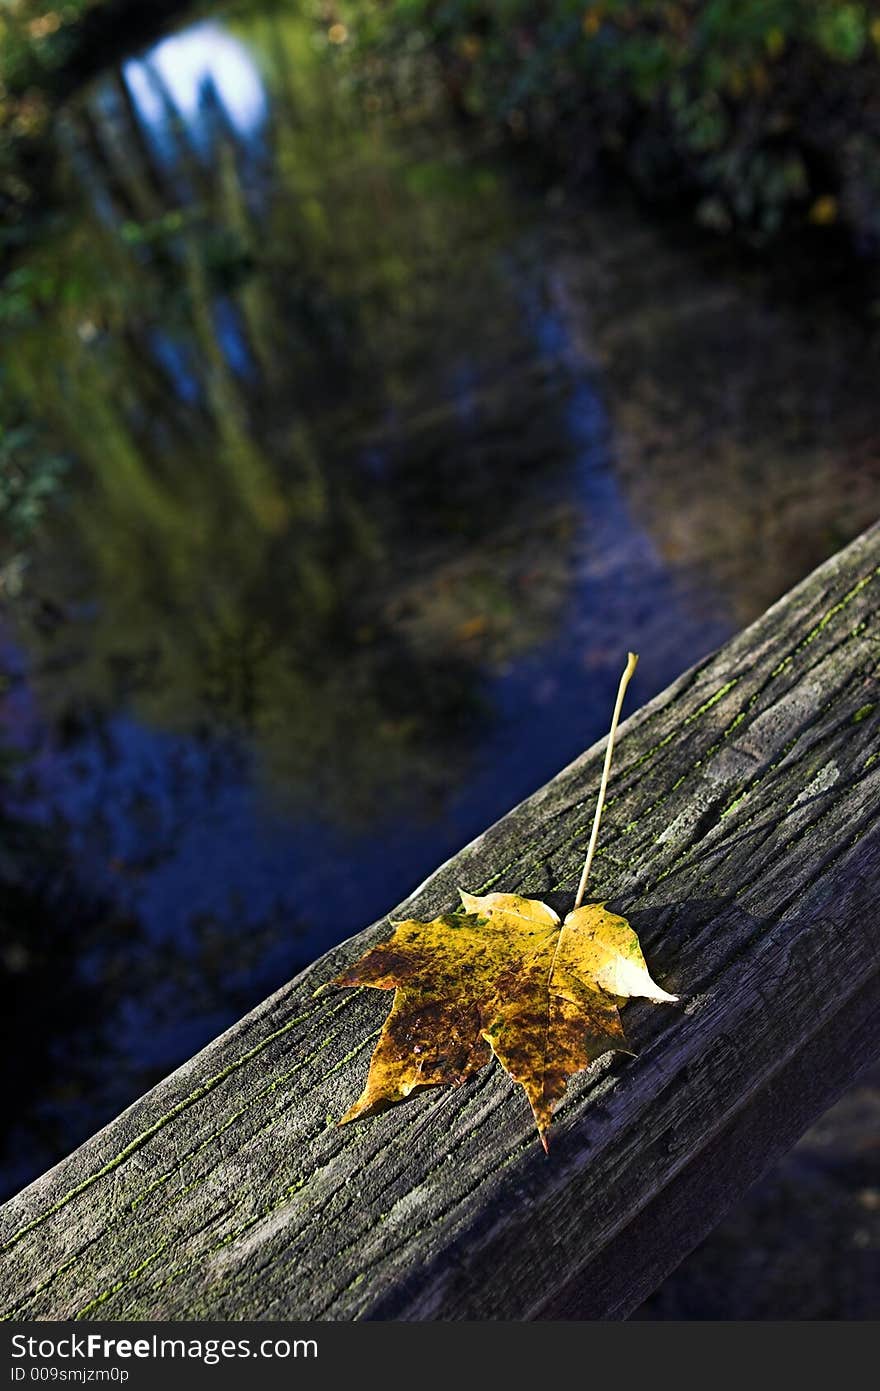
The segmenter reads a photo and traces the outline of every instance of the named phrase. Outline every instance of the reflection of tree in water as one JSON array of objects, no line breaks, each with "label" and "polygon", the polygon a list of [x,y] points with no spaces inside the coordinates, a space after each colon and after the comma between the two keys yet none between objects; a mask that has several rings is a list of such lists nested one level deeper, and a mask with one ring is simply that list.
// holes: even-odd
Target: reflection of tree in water
[{"label": "reflection of tree in water", "polygon": [[[80,465],[58,546],[45,548],[34,580],[72,615],[47,637],[27,636],[65,670],[64,692],[54,674],[41,698],[96,713],[129,700],[143,717],[166,728],[246,731],[279,789],[306,795],[335,816],[359,817],[414,778],[429,798],[460,782],[485,664],[547,635],[564,593],[565,509],[540,493],[534,458],[553,459],[554,440],[536,438],[533,373],[514,295],[487,247],[508,216],[493,173],[461,162],[452,150],[422,158],[417,139],[365,119],[354,90],[330,76],[305,21],[273,15],[246,30],[271,94],[266,122],[248,133],[237,129],[216,86],[203,85],[197,140],[157,68],[145,65],[160,124],[148,128],[123,78],[109,79],[69,116],[70,163],[101,216],[85,214],[35,260],[40,273],[31,324],[19,322],[10,382]],[[544,558],[539,579],[518,534],[527,519]]]},{"label": "reflection of tree in water", "polygon": [[[141,119],[131,85],[112,75],[66,112],[66,217],[21,259],[15,296],[0,297],[7,352],[3,403],[39,428],[32,449],[70,462],[31,546],[24,590],[9,618],[21,656],[15,698],[27,715],[19,765],[0,803],[25,807],[45,828],[11,841],[3,868],[3,991],[16,1001],[11,1035],[28,1060],[21,1070],[22,1125],[2,1166],[12,1182],[40,1170],[303,965],[330,932],[357,926],[363,885],[343,883],[336,833],[321,820],[372,830],[389,800],[430,818],[462,782],[477,738],[486,675],[552,632],[569,591],[573,525],[558,387],[535,362],[517,302],[516,275],[492,250],[511,241],[504,192],[491,169],[463,160],[447,132],[417,133],[401,115],[365,119],[357,92],[329,73],[305,23],[276,15],[242,28],[268,83],[265,117],[248,130],[224,106],[223,84],[203,86],[195,133],[158,67],[150,84],[158,125]],[[250,793],[251,754],[276,795],[307,815],[277,817]],[[343,916],[328,928],[317,920],[329,876]]]}]

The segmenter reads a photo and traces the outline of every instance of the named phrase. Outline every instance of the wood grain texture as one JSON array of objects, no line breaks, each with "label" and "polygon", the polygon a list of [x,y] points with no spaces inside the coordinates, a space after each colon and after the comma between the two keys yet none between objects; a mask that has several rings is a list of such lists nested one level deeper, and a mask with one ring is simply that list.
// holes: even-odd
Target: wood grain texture
[{"label": "wood grain texture", "polygon": [[[382,992],[330,989],[329,978],[390,930],[385,920],[333,950],[0,1210],[0,1305],[6,1318],[270,1319],[623,1317],[694,1246],[729,1205],[880,1050],[880,739],[880,527],[875,527],[814,573],[743,633],[623,724],[590,895],[628,914],[660,985],[683,998],[679,1008],[627,1004],[622,1018],[639,1057],[608,1056],[570,1084],[544,1157],[523,1094],[494,1066],[461,1088],[420,1094],[380,1116],[340,1129],[334,1123],[357,1095],[390,998]],[[605,745],[599,744],[436,872],[393,915],[431,916],[454,906],[457,887],[519,891],[566,908],[577,882]]]}]

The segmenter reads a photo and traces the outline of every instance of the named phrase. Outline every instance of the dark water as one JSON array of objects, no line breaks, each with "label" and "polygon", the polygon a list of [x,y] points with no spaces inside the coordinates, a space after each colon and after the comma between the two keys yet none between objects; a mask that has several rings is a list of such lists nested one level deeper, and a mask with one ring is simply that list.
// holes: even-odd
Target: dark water
[{"label": "dark water", "polygon": [[642,653],[632,702],[647,700],[875,517],[880,424],[871,337],[827,305],[811,313],[779,302],[768,287],[646,225],[629,206],[573,207],[559,191],[524,188],[507,155],[455,127],[416,57],[365,77],[312,21],[252,5],[183,29],[99,81],[64,113],[60,211],[0,292],[4,401],[62,480],[30,549],[6,547],[0,708],[3,1015],[9,1116],[1,1179],[10,1192],[34,1176],[325,948],[391,908],[432,869],[603,733],[627,647]]}]

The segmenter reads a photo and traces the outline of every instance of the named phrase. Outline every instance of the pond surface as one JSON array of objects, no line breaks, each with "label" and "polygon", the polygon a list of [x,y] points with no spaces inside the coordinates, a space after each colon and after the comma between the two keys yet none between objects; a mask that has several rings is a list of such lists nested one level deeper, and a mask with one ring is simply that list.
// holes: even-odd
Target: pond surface
[{"label": "pond surface", "polygon": [[604,733],[627,648],[641,652],[631,709],[742,626],[877,515],[880,420],[871,337],[828,305],[808,310],[783,303],[755,273],[731,272],[711,248],[682,245],[618,199],[577,207],[559,190],[528,186],[510,155],[454,124],[418,53],[364,71],[311,20],[253,4],[187,25],[105,75],[62,114],[56,212],[0,291],[4,409],[13,411],[25,445],[61,481],[29,554],[5,555],[0,697],[3,913],[0,938],[9,1127],[0,1177],[14,1192],[327,947],[386,912],[441,862]]}]

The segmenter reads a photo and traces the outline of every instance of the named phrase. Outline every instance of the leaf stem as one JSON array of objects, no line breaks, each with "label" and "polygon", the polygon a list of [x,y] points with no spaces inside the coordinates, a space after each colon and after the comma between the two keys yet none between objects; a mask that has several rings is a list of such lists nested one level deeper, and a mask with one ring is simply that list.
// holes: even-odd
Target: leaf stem
[{"label": "leaf stem", "polygon": [[620,680],[609,733],[600,787],[590,840],[574,904],[574,910],[578,909],[582,903],[598,837],[599,826],[604,806],[616,732],[626,689],[638,662],[638,655],[630,652],[628,656],[627,664]]}]

